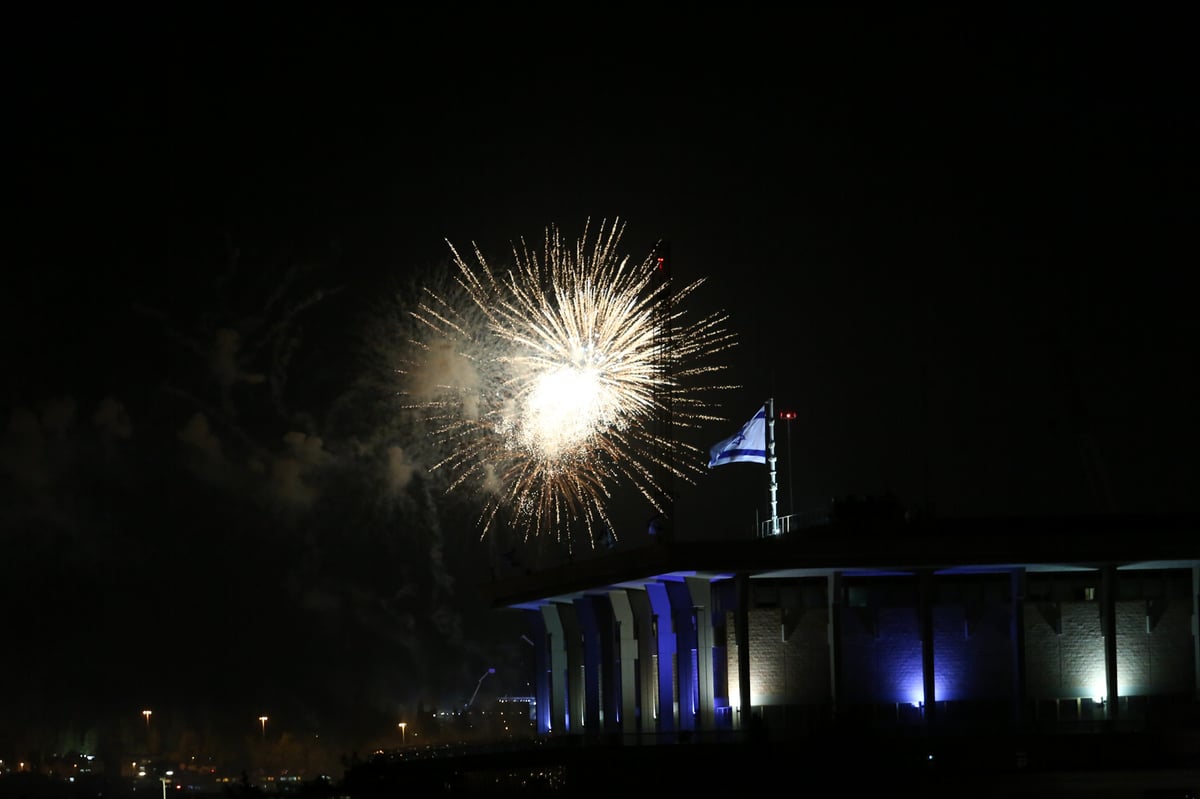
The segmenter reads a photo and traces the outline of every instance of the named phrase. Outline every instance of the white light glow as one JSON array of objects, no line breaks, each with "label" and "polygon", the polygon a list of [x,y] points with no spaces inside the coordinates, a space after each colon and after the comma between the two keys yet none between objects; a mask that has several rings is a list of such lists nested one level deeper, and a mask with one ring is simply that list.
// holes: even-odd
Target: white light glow
[{"label": "white light glow", "polygon": [[659,513],[666,512],[670,478],[694,483],[705,472],[707,456],[674,434],[703,421],[726,421],[712,410],[712,392],[733,387],[711,382],[727,365],[713,363],[711,357],[736,345],[734,336],[723,328],[726,316],[718,313],[684,325],[681,304],[703,281],[674,288],[653,255],[636,265],[617,252],[623,225],[602,225],[594,242],[587,231],[572,247],[554,227],[547,228],[541,253],[521,242],[513,247],[513,265],[503,271],[494,269],[476,247],[471,264],[451,246],[456,271],[453,287],[441,294],[426,288],[426,299],[408,314],[416,328],[410,335],[411,350],[401,369],[407,406],[430,426],[440,451],[431,471],[451,474],[450,490],[475,490],[483,500],[482,535],[503,523],[532,535],[548,534],[565,541],[581,526],[593,548],[600,532],[616,531],[607,509],[616,485],[632,487]]}]

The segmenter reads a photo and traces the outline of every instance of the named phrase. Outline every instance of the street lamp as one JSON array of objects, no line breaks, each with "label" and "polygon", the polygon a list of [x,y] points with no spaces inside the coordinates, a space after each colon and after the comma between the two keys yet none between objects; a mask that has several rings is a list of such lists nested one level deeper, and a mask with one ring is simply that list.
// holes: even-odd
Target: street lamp
[{"label": "street lamp", "polygon": [[174,774],[173,770],[169,770],[165,772],[165,776],[159,778],[162,785],[162,795],[163,799],[166,799],[167,793],[166,785],[172,780],[168,779]]},{"label": "street lamp", "polygon": [[149,729],[150,719],[153,712],[149,709],[143,709],[142,714],[145,720],[146,728],[146,748],[148,753],[153,748],[152,745]]},{"label": "street lamp", "polygon": [[265,725],[268,719],[268,716],[264,715],[257,717],[261,724],[262,728],[262,735],[265,739]]},{"label": "street lamp", "polygon": [[400,722],[398,725],[402,734],[402,746],[405,745],[406,739],[406,722]]}]

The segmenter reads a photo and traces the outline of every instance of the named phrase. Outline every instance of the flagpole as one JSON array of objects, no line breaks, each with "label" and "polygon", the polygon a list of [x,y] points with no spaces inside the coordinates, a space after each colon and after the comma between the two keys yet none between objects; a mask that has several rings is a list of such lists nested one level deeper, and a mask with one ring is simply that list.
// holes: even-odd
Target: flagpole
[{"label": "flagpole", "polygon": [[771,536],[779,535],[779,520],[777,510],[777,496],[778,492],[777,477],[777,462],[775,440],[775,421],[774,402],[773,397],[766,400],[766,437],[769,480],[768,486],[771,526]]}]

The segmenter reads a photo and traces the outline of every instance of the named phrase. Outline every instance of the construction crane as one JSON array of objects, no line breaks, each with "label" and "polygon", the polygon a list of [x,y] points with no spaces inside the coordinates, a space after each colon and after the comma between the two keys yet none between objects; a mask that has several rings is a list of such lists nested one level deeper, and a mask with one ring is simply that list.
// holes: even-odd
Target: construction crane
[{"label": "construction crane", "polygon": [[491,674],[495,674],[495,668],[493,667],[487,670],[480,678],[478,682],[475,690],[472,694],[469,700],[464,707],[464,709],[469,709],[472,705],[476,697],[485,678]]}]

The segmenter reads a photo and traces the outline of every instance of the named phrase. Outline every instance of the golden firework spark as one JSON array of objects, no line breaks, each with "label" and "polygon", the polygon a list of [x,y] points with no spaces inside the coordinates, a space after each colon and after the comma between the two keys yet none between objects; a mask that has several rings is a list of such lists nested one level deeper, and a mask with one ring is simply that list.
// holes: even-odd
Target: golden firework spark
[{"label": "golden firework spark", "polygon": [[547,227],[540,256],[521,241],[513,247],[513,266],[495,271],[475,244],[470,262],[448,241],[457,271],[451,296],[429,291],[412,314],[422,332],[414,343],[420,356],[409,372],[426,388],[408,390],[412,405],[432,421],[435,437],[449,452],[431,468],[451,472],[450,490],[472,489],[482,492],[481,538],[504,517],[528,537],[549,534],[562,541],[581,528],[594,548],[599,531],[615,531],[606,506],[618,484],[633,486],[660,513],[666,512],[668,477],[693,482],[703,471],[705,455],[673,433],[718,419],[709,400],[712,390],[733,388],[707,382],[726,368],[712,357],[736,344],[721,312],[687,324],[679,305],[703,283],[702,279],[676,290],[654,251],[636,264],[617,252],[624,224],[600,225],[596,239],[589,242],[588,223],[573,246],[565,242],[556,226]]}]

